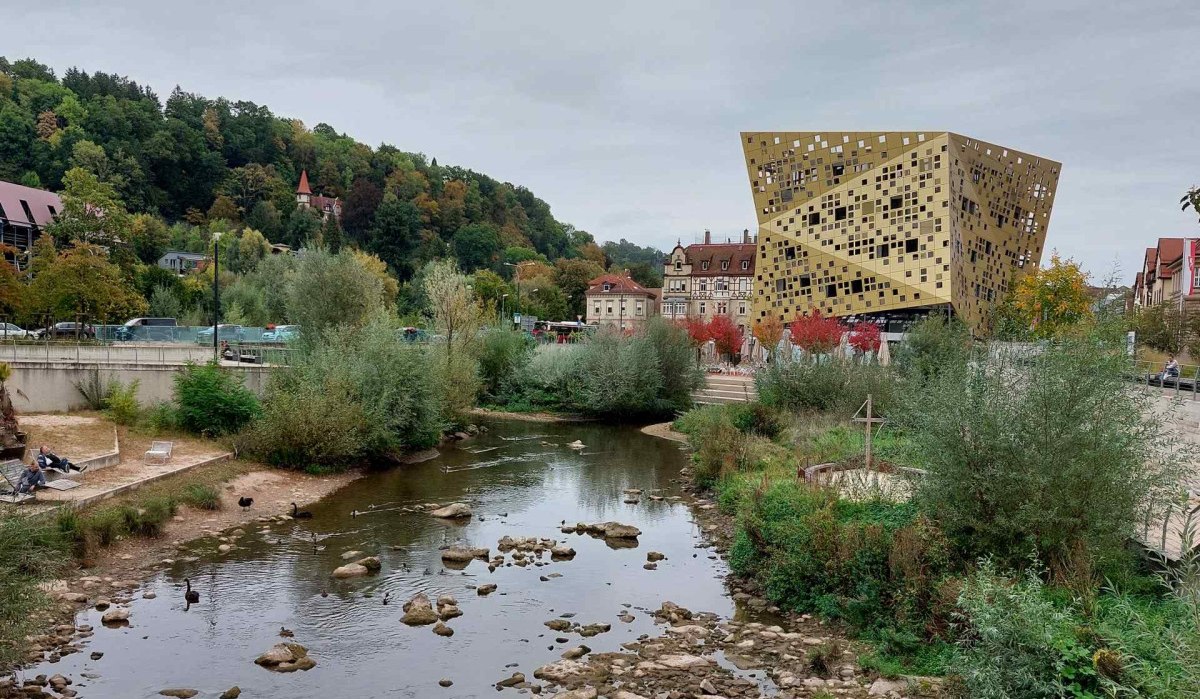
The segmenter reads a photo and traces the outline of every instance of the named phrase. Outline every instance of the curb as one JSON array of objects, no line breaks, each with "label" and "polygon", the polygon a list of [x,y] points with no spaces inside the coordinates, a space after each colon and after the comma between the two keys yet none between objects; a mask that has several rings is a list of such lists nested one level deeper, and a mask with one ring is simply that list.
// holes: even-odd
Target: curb
[{"label": "curb", "polygon": [[82,509],[98,502],[138,489],[144,485],[200,467],[233,459],[233,452],[227,452],[222,454],[202,460],[196,463],[184,466],[131,483],[126,484],[79,500],[69,501],[64,501],[62,506],[77,510]]}]

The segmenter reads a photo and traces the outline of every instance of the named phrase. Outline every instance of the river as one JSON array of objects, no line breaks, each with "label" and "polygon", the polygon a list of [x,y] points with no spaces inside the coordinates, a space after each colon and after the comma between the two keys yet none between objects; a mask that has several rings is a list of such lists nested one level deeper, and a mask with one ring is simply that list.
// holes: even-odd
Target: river
[{"label": "river", "polygon": [[[141,589],[155,592],[154,600],[134,596],[129,627],[105,628],[92,608],[80,613],[75,623],[96,627],[83,651],[31,671],[72,676],[81,697],[156,697],[164,687],[188,687],[212,697],[237,684],[245,697],[493,697],[495,683],[519,670],[532,680],[533,670],[582,642],[596,651],[618,650],[619,644],[659,632],[647,612],[670,600],[689,608],[730,616],[736,611],[724,585],[725,565],[702,541],[677,479],[688,458],[678,444],[642,434],[634,428],[495,421],[487,433],[447,448],[437,459],[364,477],[312,506],[313,519],[248,525],[233,551],[221,555],[213,538],[193,541]],[[460,572],[442,568],[439,548],[456,543],[492,549],[504,535],[547,537],[565,541],[578,552],[574,559],[524,567],[504,566],[489,574],[487,564],[477,560]],[[446,637],[400,623],[402,603],[416,593],[455,595],[464,615],[448,622],[455,635]],[[312,670],[281,675],[256,666],[252,660],[278,642],[281,627],[288,628],[319,664]],[[637,548],[610,548],[603,539],[559,532],[562,523],[617,521],[640,527]],[[335,580],[329,575],[351,549],[380,557],[383,571],[367,578]],[[429,502],[469,502],[476,516],[456,524],[400,508]],[[610,623],[613,630],[591,638],[553,632],[543,622],[568,613],[574,623]],[[185,608],[182,584],[186,576],[201,595],[201,603]],[[642,568],[649,550],[667,555],[655,571]],[[623,503],[627,487],[646,491],[639,504]],[[478,596],[470,585],[498,584],[491,596]],[[635,618],[630,624],[617,620],[628,609]],[[583,450],[566,446],[575,439],[584,442]],[[438,687],[441,678],[453,680],[452,688]]]}]

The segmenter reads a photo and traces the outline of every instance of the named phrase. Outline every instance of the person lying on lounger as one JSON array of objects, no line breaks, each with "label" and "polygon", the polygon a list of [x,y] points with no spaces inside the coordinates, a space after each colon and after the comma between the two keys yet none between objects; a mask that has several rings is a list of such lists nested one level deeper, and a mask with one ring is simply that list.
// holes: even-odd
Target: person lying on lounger
[{"label": "person lying on lounger", "polygon": [[86,466],[81,468],[72,463],[67,459],[59,457],[50,451],[46,445],[42,445],[39,450],[39,454],[36,458],[36,463],[42,470],[53,469],[62,473],[66,474],[73,470],[80,472],[86,471]]}]

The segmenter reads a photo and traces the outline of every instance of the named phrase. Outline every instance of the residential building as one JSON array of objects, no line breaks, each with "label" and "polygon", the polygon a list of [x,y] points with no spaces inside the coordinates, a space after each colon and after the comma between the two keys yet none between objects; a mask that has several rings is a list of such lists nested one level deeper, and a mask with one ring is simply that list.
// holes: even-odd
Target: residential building
[{"label": "residential building", "polygon": [[622,274],[605,274],[591,280],[585,293],[586,301],[586,321],[589,325],[610,326],[625,330],[635,330],[644,325],[648,318],[658,314],[658,299],[655,291],[646,289],[633,280],[627,271]]},{"label": "residential building", "polygon": [[303,169],[296,192],[297,206],[304,208],[314,208],[322,213],[322,217],[326,218],[331,215],[340,220],[342,208],[339,198],[320,195],[313,195],[308,180],[307,171]]},{"label": "residential building", "polygon": [[204,263],[209,257],[202,253],[195,253],[180,251],[167,251],[157,261],[158,267],[172,271],[181,276],[191,272]]},{"label": "residential building", "polygon": [[754,284],[757,245],[749,231],[744,230],[740,242],[713,243],[711,231],[705,231],[703,243],[684,246],[679,242],[664,261],[663,287],[660,293],[662,316],[676,320],[688,317],[699,317],[707,321],[718,315],[728,316],[744,331],[749,324]]},{"label": "residential building", "polygon": [[1155,247],[1146,248],[1140,270],[1136,273],[1132,293],[1132,307],[1137,308],[1151,307],[1166,302],[1188,310],[1200,310],[1200,296],[1200,279],[1197,274],[1198,238],[1159,238]]},{"label": "residential building", "polygon": [[20,253],[24,253],[32,248],[35,241],[63,208],[61,200],[57,194],[49,191],[28,187],[10,182],[0,181],[0,244],[11,246]]},{"label": "residential building", "polygon": [[933,310],[951,310],[977,332],[983,329],[989,308],[1003,298],[1014,278],[1040,263],[1061,165],[1053,161],[951,132],[742,132],[741,138],[759,226],[758,249],[752,315],[754,319],[776,316],[784,320],[819,309],[824,315],[875,320],[891,330]]}]

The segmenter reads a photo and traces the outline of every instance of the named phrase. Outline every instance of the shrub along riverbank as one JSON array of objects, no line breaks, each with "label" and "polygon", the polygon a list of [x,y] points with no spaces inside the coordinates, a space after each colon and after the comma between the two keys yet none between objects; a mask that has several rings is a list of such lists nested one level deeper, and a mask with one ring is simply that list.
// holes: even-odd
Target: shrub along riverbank
[{"label": "shrub along riverbank", "polygon": [[[676,427],[690,436],[697,480],[711,487],[722,510],[737,519],[729,563],[736,574],[755,580],[772,600],[790,609],[841,621],[876,649],[861,662],[886,674],[927,673],[947,675],[950,693],[973,697],[1193,696],[1200,683],[1200,560],[1188,560],[1165,575],[1139,560],[1128,541],[1149,507],[1160,507],[1177,494],[1177,458],[1144,404],[1145,395],[1127,390],[1122,344],[1101,327],[1018,356],[971,346],[961,329],[935,319],[914,330],[892,367],[863,367],[827,357],[804,366],[778,365],[758,376],[760,404],[698,408],[679,419]],[[875,452],[885,471],[895,465],[922,468],[924,477],[890,486],[846,482],[841,490],[804,483],[796,468],[821,462],[861,463],[862,426],[847,424],[869,387],[890,422],[875,438]]]}]

